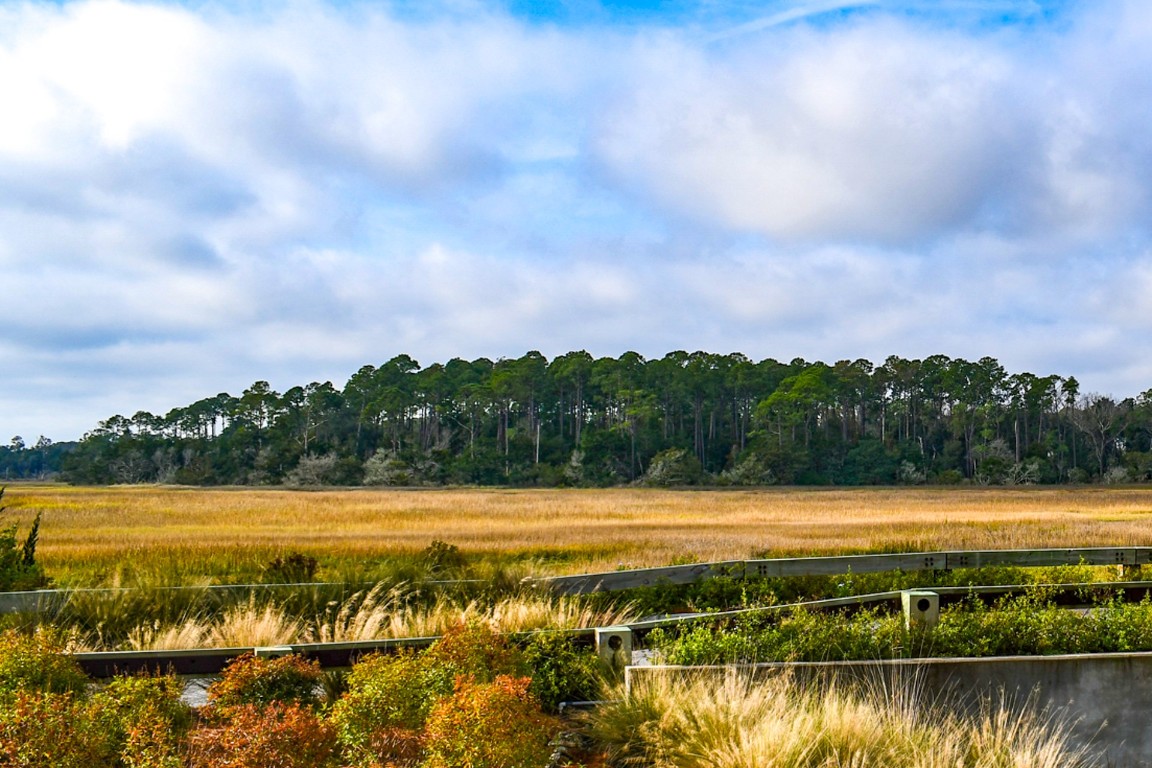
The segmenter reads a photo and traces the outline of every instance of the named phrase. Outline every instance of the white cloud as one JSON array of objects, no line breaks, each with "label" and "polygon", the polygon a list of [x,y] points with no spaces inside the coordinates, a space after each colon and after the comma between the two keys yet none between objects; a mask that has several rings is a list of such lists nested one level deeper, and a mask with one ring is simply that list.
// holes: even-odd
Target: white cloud
[{"label": "white cloud", "polygon": [[[905,22],[868,19],[844,27],[787,29],[768,39],[741,40],[720,49],[700,48],[677,38],[657,38],[642,46],[640,72],[614,110],[602,116],[597,148],[604,163],[618,178],[678,214],[783,240],[912,243],[989,229],[1022,238],[1053,232],[1090,239],[1135,219],[1147,209],[1147,141],[1137,141],[1130,103],[1147,104],[1152,87],[1133,78],[1134,68],[1147,73],[1150,34],[1138,35],[1126,20],[1068,37],[1048,32],[1035,41],[1008,34],[980,36]],[[1098,53],[1118,37],[1124,37],[1122,60],[1104,65]],[[1090,50],[1095,62],[1087,72],[1081,71]]]},{"label": "white cloud", "polygon": [[29,5],[9,7],[4,15],[8,30],[0,80],[0,103],[4,103],[6,117],[0,130],[0,150],[48,160],[52,155],[75,147],[58,143],[69,138],[92,141],[96,146],[112,150],[125,148],[149,131],[168,128],[180,94],[188,88],[205,61],[200,59],[208,44],[208,30],[194,16],[181,10],[144,5],[130,5],[112,0],[98,0],[53,8]]},{"label": "white cloud", "polygon": [[[690,30],[531,26],[475,7],[464,17],[441,10],[411,21],[374,6],[292,2],[252,9],[81,0],[0,6],[0,259],[10,296],[0,304],[0,364],[19,375],[2,383],[0,429],[73,437],[116,410],[160,409],[263,378],[286,385],[346,376],[362,365],[407,352],[422,361],[590,349],[595,354],[697,348],[779,357],[998,356],[1010,367],[1090,375],[1095,389],[1148,388],[1150,345],[1141,305],[1148,290],[1152,85],[1152,14],[1139,2],[1085,5],[1058,25],[996,30],[913,21],[877,11],[840,23],[766,25],[711,42]],[[65,409],[36,405],[57,396]]]},{"label": "white cloud", "polygon": [[978,217],[996,180],[1010,176],[1018,162],[1019,125],[1027,121],[1011,107],[1013,82],[1009,63],[991,46],[941,33],[922,34],[898,24],[888,23],[820,33],[801,31],[786,33],[771,46],[757,45],[713,55],[663,41],[647,54],[648,66],[634,86],[633,98],[605,119],[599,147],[610,169],[683,213],[780,238],[904,240],[928,236]]}]

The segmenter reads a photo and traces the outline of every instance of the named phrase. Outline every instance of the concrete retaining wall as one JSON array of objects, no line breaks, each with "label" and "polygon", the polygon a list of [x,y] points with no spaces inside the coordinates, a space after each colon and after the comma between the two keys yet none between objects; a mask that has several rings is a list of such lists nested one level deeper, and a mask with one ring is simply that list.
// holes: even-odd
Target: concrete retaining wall
[{"label": "concrete retaining wall", "polygon": [[973,659],[931,659],[832,663],[801,663],[706,667],[632,666],[625,671],[629,685],[643,675],[672,674],[686,677],[719,673],[734,669],[750,675],[767,674],[787,668],[802,679],[846,678],[874,682],[911,684],[926,700],[946,702],[949,707],[972,708],[982,700],[1002,701],[1021,706],[1032,694],[1041,706],[1047,705],[1068,715],[1073,722],[1070,740],[1103,754],[1108,768],[1152,768],[1152,653],[1136,653]]}]

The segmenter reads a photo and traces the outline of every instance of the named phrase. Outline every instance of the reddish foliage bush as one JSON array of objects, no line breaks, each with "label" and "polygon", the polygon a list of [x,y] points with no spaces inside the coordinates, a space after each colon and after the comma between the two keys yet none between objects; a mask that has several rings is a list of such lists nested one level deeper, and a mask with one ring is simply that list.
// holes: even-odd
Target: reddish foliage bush
[{"label": "reddish foliage bush", "polygon": [[428,718],[425,730],[427,757],[426,768],[530,768],[547,766],[551,753],[548,742],[560,727],[557,720],[542,713],[538,701],[529,693],[530,679],[500,675],[491,683],[479,683],[467,678],[459,678],[454,695],[439,702]]},{"label": "reddish foliage bush", "polygon": [[371,733],[368,738],[368,750],[360,755],[371,755],[368,762],[362,764],[374,767],[382,765],[386,768],[408,768],[421,765],[424,753],[424,732],[401,727],[379,729]]},{"label": "reddish foliage bush", "polygon": [[299,655],[291,654],[277,658],[259,658],[250,653],[236,658],[222,673],[221,679],[211,685],[207,690],[209,702],[219,707],[227,707],[245,704],[268,704],[274,702],[295,702],[314,707],[318,705],[321,697],[320,690],[323,673],[317,661],[307,661]]},{"label": "reddish foliage bush", "polygon": [[321,768],[334,764],[336,741],[334,730],[309,708],[298,703],[286,704],[276,702],[266,705],[245,704],[206,712],[203,723],[189,734],[187,768]]}]

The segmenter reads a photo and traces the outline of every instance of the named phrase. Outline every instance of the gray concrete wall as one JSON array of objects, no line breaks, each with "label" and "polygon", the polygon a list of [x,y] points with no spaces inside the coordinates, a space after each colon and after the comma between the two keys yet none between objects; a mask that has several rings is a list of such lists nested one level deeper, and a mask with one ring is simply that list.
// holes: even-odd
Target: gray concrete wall
[{"label": "gray concrete wall", "polygon": [[833,676],[883,684],[908,683],[926,700],[961,708],[977,707],[980,701],[1006,701],[1020,707],[1033,695],[1037,703],[1060,711],[1072,720],[1071,741],[1102,754],[1108,768],[1152,768],[1152,653],[1135,653],[974,659],[942,659],[749,665],[722,667],[631,666],[625,671],[629,682],[648,674],[672,674],[692,676],[736,669],[753,675],[788,669],[803,679],[829,679]]}]

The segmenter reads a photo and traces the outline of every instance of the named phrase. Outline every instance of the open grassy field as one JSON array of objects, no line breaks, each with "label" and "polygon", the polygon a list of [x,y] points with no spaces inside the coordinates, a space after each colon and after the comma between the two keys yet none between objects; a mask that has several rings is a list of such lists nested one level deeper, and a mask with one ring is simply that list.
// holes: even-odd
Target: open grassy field
[{"label": "open grassy field", "polygon": [[560,573],[746,557],[933,549],[1152,545],[1152,488],[1021,488],[793,489],[674,491],[643,489],[573,490],[403,490],[361,489],[306,491],[274,489],[197,489],[166,487],[73,487],[54,485],[10,485],[5,496],[6,520],[20,522],[22,534],[36,512],[43,512],[38,559],[58,584],[115,583],[129,573],[151,570],[167,574],[164,581],[246,580],[274,556],[301,551],[321,560],[320,578],[347,578],[361,572],[370,577],[374,563],[413,555],[439,539],[478,559],[517,564],[534,573]]}]

